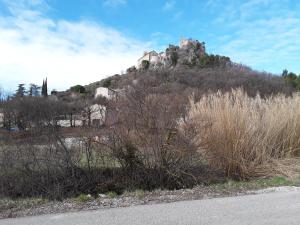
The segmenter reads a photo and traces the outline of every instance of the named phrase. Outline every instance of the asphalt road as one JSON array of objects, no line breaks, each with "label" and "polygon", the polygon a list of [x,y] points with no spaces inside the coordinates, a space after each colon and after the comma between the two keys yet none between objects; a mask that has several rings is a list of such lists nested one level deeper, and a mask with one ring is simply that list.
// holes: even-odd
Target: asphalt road
[{"label": "asphalt road", "polygon": [[235,197],[221,198],[203,200],[187,201],[173,203],[138,206],[133,207],[81,212],[50,215],[0,220],[0,225],[144,225],[225,225],[283,225],[300,225],[300,191],[285,191],[283,192],[267,193],[255,195],[251,195]]}]

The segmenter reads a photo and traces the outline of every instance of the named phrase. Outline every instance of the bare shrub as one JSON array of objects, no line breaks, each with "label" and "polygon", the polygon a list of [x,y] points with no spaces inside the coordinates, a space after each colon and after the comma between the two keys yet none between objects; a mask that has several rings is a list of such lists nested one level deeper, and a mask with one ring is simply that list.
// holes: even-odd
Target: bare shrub
[{"label": "bare shrub", "polygon": [[210,91],[220,91],[224,92],[229,91],[233,88],[243,88],[248,95],[254,97],[258,91],[262,97],[282,93],[289,95],[296,89],[286,84],[284,79],[282,77],[263,72],[254,71],[247,67],[237,64],[230,64],[232,65],[209,68],[192,67],[180,66],[173,69],[159,69],[142,71],[135,73],[130,73],[122,76],[115,82],[118,84],[118,88],[122,88],[128,85],[133,85],[134,80],[137,84],[136,86],[147,84],[147,86],[155,88],[158,92],[163,93],[167,92],[180,93],[185,92],[186,89],[194,89],[189,93],[195,92],[201,95],[206,94]]},{"label": "bare shrub", "polygon": [[[107,164],[102,163],[101,154],[101,149],[98,149],[92,137],[88,136],[75,138],[64,138],[52,131],[37,141],[34,137],[27,138],[26,141],[18,142],[5,142],[0,148],[0,196],[19,197],[42,196],[54,199],[61,199],[67,197],[75,196],[81,193],[87,193],[94,194],[98,192],[106,192],[112,190],[117,191],[116,188],[119,184],[114,175],[120,172],[116,169],[112,174]],[[110,181],[114,181],[114,187],[106,185]],[[105,158],[105,161],[110,159]]]},{"label": "bare shrub", "polygon": [[190,103],[191,105],[186,122],[181,125],[183,130],[189,129],[194,131],[194,138],[193,142],[198,146],[198,151],[205,155],[209,163],[217,168],[222,168],[228,177],[243,179],[255,176],[258,168],[263,166],[269,168],[274,161],[297,156],[300,151],[300,95],[296,94],[290,98],[283,95],[279,95],[263,99],[258,95],[253,98],[249,97],[244,91],[238,89],[224,94],[220,92],[204,95],[198,103],[191,99]]},{"label": "bare shrub", "polygon": [[185,186],[192,182],[196,182],[195,177],[188,170],[194,167],[201,166],[199,159],[195,155],[195,148],[190,143],[187,137],[183,133],[179,133],[177,129],[179,119],[183,117],[185,113],[185,102],[187,102],[184,96],[172,94],[166,95],[153,93],[151,88],[145,86],[140,89],[128,90],[125,95],[116,102],[114,117],[115,121],[109,125],[109,133],[108,144],[112,150],[114,156],[127,173],[135,182],[139,182],[144,188],[163,187],[168,187],[172,188]]},{"label": "bare shrub", "polygon": [[[64,197],[72,196],[82,192],[96,192],[96,188],[101,189],[98,185],[102,179],[104,182],[107,178],[101,165],[101,149],[97,148],[94,143],[94,136],[93,132],[82,129],[76,132],[76,136],[71,138],[67,138],[63,130],[57,125],[58,117],[63,114],[68,112],[69,108],[59,101],[55,101],[48,98],[32,97],[26,97],[22,98],[13,98],[3,102],[4,122],[8,131],[1,131],[0,146],[0,196],[20,197],[37,196],[43,196],[51,198],[60,199]],[[21,129],[17,131],[9,131],[12,126],[17,126]],[[104,191],[110,191],[105,188]]]}]

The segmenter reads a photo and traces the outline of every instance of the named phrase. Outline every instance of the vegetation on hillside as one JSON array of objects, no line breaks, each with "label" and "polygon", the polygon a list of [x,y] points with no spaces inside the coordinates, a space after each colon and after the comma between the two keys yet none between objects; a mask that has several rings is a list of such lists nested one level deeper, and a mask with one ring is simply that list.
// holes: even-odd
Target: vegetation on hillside
[{"label": "vegetation on hillside", "polygon": [[76,86],[72,86],[70,89],[71,92],[81,93],[82,94],[86,92],[85,87],[81,85],[74,85]]},{"label": "vegetation on hillside", "polygon": [[268,172],[267,174],[274,174],[274,171],[284,173],[284,168],[278,165],[286,160],[291,170],[300,170],[300,161],[297,161],[295,157],[299,157],[300,153],[300,94],[295,94],[290,97],[279,95],[262,99],[259,94],[253,98],[249,97],[244,91],[238,89],[224,94],[219,92],[206,95],[197,102],[190,98],[190,108],[186,119],[182,126],[182,130],[187,130],[194,129],[194,137],[192,142],[197,145],[198,151],[202,153],[210,165],[217,168],[221,168],[227,176],[234,178],[243,179],[256,176]]},{"label": "vegetation on hillside", "polygon": [[[1,100],[0,105],[5,130],[1,130],[0,149],[0,196],[19,197],[44,196],[55,199],[78,196],[83,193],[92,194],[111,192],[120,193],[126,189],[182,188],[191,187],[196,184],[209,184],[229,179],[244,180],[259,176],[292,175],[299,172],[300,99],[297,93],[299,77],[286,71],[280,76],[255,71],[245,66],[233,63],[226,57],[215,55],[201,54],[202,58],[188,57],[174,45],[167,50],[171,61],[170,67],[153,67],[149,65],[138,69],[132,67],[123,75],[115,75],[87,86],[76,85],[65,92],[53,92],[53,96],[48,96],[47,81],[43,81],[42,98],[39,93],[39,88],[34,86],[27,93],[23,84],[19,85],[15,95]],[[91,126],[91,105],[96,103],[105,106],[105,120],[101,126]],[[94,99],[94,91],[99,86],[115,89],[123,89],[116,98],[107,99],[103,98]],[[71,124],[67,130],[59,125],[59,121],[67,118]],[[76,127],[76,120],[83,117],[87,119],[80,127]],[[15,133],[14,126],[20,130]]]},{"label": "vegetation on hillside", "polygon": [[295,73],[291,72],[287,72],[289,71],[285,69],[282,73],[282,76],[285,81],[288,85],[298,89],[299,91],[300,87],[300,74],[297,76]]}]

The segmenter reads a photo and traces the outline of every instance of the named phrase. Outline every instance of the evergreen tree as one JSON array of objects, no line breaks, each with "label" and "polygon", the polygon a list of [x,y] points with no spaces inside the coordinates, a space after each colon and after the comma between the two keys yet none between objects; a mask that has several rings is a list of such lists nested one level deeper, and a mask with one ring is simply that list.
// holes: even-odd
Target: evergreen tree
[{"label": "evergreen tree", "polygon": [[29,96],[38,96],[40,95],[40,91],[41,87],[35,84],[30,84],[29,90],[28,93]]},{"label": "evergreen tree", "polygon": [[48,90],[47,83],[47,79],[46,77],[45,84],[45,97],[49,96],[48,95]]},{"label": "evergreen tree", "polygon": [[47,77],[46,80],[43,80],[43,83],[41,92],[42,96],[47,97],[48,96],[47,81]]},{"label": "evergreen tree", "polygon": [[41,90],[41,95],[44,96],[44,88],[45,84],[43,83],[45,83],[43,79],[43,82]]},{"label": "evergreen tree", "polygon": [[282,77],[286,77],[288,74],[288,70],[286,69],[284,69],[282,73]]},{"label": "evergreen tree", "polygon": [[24,97],[25,95],[26,89],[25,88],[25,84],[19,84],[18,87],[17,91],[16,89],[15,97]]}]

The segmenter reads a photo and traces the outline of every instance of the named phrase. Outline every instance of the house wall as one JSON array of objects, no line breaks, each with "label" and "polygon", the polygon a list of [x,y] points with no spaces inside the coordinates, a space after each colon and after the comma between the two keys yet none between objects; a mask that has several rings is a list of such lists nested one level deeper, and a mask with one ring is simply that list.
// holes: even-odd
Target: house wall
[{"label": "house wall", "polygon": [[154,64],[159,62],[159,56],[158,55],[154,55],[150,57],[150,61],[148,62],[153,63],[154,63]]},{"label": "house wall", "polygon": [[[102,105],[96,104],[92,105],[90,107],[92,113],[91,114],[91,120],[93,125],[99,125],[99,126],[104,124],[106,117],[106,107]],[[98,124],[95,124],[96,123]]]},{"label": "house wall", "polygon": [[4,114],[2,113],[0,113],[0,127],[3,127],[4,118]]},{"label": "house wall", "polygon": [[111,97],[110,94],[109,89],[105,87],[100,87],[96,89],[95,94],[95,98],[96,98],[100,96],[105,97],[109,99]]},{"label": "house wall", "polygon": [[145,55],[141,57],[138,61],[138,67],[140,67],[142,63],[142,61],[147,60],[145,61],[150,61],[150,55],[151,54],[147,53]]},{"label": "house wall", "polygon": [[[58,121],[57,125],[61,127],[70,127],[70,120],[58,120]],[[79,127],[77,126],[82,126],[83,124],[82,120],[76,119],[78,120],[73,121],[74,125],[74,126]]]},{"label": "house wall", "polygon": [[95,96],[94,97],[96,98],[102,96],[102,97],[106,97],[107,99],[111,99],[115,97],[116,97],[117,93],[117,91],[104,87],[98,87],[95,92]]}]

